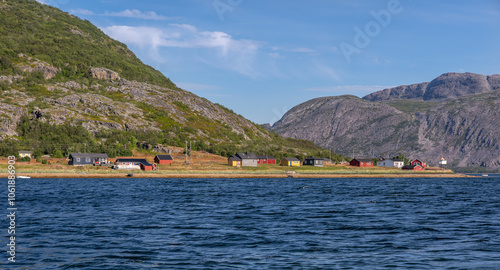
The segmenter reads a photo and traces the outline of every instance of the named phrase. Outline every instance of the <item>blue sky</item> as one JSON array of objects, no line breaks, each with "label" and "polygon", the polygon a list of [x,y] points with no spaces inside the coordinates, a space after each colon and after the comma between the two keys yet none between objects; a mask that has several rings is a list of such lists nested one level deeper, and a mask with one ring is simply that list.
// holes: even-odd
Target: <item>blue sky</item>
[{"label": "blue sky", "polygon": [[38,0],[90,21],[112,37],[124,43],[145,63],[159,70],[182,88],[232,109],[236,112],[257,123],[273,123],[294,106],[316,97],[350,94],[360,96],[388,87],[429,81],[445,72],[472,72],[488,75],[500,73],[500,0],[469,1],[395,0],[313,0],[309,1],[289,0],[171,0],[154,1],[104,0],[75,1],[71,0]]}]

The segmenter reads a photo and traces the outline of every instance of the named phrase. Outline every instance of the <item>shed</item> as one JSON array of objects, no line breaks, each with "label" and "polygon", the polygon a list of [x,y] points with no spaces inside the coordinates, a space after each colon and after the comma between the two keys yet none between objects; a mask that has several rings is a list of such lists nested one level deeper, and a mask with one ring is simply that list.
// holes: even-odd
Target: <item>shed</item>
[{"label": "shed", "polygon": [[154,159],[154,161],[156,164],[163,165],[171,165],[173,161],[173,157],[170,155],[156,155]]},{"label": "shed", "polygon": [[280,163],[281,166],[286,166],[297,167],[301,165],[301,163],[299,159],[295,157],[286,157],[282,159]]},{"label": "shed", "polygon": [[354,158],[356,159],[352,159],[350,163],[351,166],[364,167],[373,167],[373,161],[370,159],[358,159]]},{"label": "shed", "polygon": [[72,153],[68,156],[69,160],[68,165],[80,166],[87,165],[92,165],[103,166],[108,164],[108,155],[104,153]]}]

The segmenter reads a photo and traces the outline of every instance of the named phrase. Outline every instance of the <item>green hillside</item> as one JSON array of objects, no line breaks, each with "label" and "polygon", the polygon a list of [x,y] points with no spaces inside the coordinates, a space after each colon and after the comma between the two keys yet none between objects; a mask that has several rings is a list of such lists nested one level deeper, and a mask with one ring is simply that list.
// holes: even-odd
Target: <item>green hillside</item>
[{"label": "green hillside", "polygon": [[[258,154],[269,154],[277,156],[329,156],[329,152],[305,140],[286,139],[269,131],[226,108],[179,88],[158,71],[142,63],[124,44],[110,38],[90,23],[52,7],[28,0],[11,0],[0,3],[0,121],[0,155],[17,154],[17,150],[33,150],[37,156],[48,154],[58,157],[66,156],[69,152],[106,152],[111,156],[130,155],[132,149],[138,149],[138,142],[146,148],[159,144],[183,147],[187,141],[193,141],[193,150],[204,150],[217,154],[227,156],[237,151],[252,151]],[[333,155],[333,159],[344,159],[339,156]],[[95,69],[103,74],[96,76]]]}]

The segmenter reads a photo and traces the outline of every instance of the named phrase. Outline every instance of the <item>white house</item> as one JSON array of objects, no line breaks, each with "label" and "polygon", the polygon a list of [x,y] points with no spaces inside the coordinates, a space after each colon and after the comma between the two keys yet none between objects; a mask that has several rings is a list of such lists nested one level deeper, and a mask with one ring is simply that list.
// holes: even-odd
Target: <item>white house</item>
[{"label": "white house", "polygon": [[392,159],[394,160],[388,159],[390,160],[382,160],[377,162],[377,166],[382,167],[391,167],[402,168],[404,165],[404,161],[397,159]]}]

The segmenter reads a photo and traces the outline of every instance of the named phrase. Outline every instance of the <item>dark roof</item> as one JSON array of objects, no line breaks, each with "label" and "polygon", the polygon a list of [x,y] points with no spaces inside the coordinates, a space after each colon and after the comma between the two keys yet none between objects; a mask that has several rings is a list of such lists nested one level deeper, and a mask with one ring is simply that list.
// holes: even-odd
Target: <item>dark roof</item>
[{"label": "dark roof", "polygon": [[229,160],[236,161],[241,161],[241,158],[238,157],[234,155],[230,157],[229,156]]},{"label": "dark roof", "polygon": [[70,160],[72,158],[108,158],[108,155],[104,153],[71,153],[69,156]]},{"label": "dark roof", "polygon": [[237,156],[242,159],[258,159],[258,158],[255,154],[248,152],[244,153],[236,153],[236,157]]},{"label": "dark roof", "polygon": [[138,163],[142,164],[146,166],[151,166],[153,165],[149,163],[144,159],[138,159],[124,158],[120,158],[115,161],[116,162],[125,162]]},{"label": "dark roof", "polygon": [[155,158],[158,158],[160,160],[173,160],[172,156],[170,155],[156,155]]},{"label": "dark roof", "polygon": [[270,156],[262,155],[257,155],[257,158],[262,159],[277,159],[273,156],[269,155]]},{"label": "dark roof", "polygon": [[370,159],[360,159],[356,158],[352,160],[356,160],[360,162],[372,162],[372,160]]},{"label": "dark roof", "polygon": [[287,160],[288,161],[300,161],[298,158],[294,157],[284,157],[283,159]]},{"label": "dark roof", "polygon": [[403,169],[413,169],[418,166],[418,167],[422,167],[418,165],[406,165],[401,168]]},{"label": "dark roof", "polygon": [[31,154],[33,152],[31,151],[18,151],[18,153],[27,153]]},{"label": "dark roof", "polygon": [[404,160],[398,159],[393,159],[393,161],[398,162],[402,162]]},{"label": "dark roof", "polygon": [[306,160],[312,160],[310,159],[315,160],[321,160],[325,161],[325,159],[324,158],[320,158],[314,157],[310,156],[312,157],[307,157]]}]

